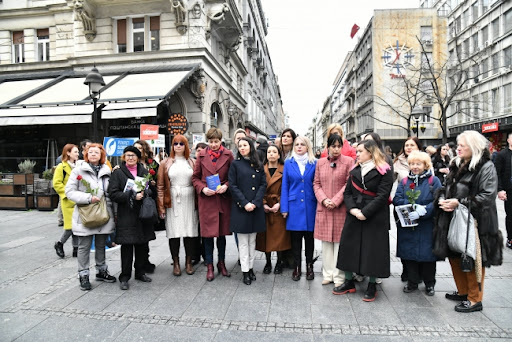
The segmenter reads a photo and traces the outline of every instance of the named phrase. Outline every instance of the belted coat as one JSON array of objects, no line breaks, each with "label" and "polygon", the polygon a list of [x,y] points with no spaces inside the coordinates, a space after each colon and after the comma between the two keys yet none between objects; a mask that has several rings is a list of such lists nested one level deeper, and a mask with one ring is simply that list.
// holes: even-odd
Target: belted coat
[{"label": "belted coat", "polygon": [[[214,165],[206,149],[202,151],[196,161],[194,171],[192,177],[192,182],[198,196],[198,205],[201,236],[207,238],[230,235],[231,193],[230,195],[228,176],[230,166],[234,158],[232,152],[224,147],[224,150]],[[207,196],[202,192],[203,188],[207,187],[206,177],[219,173],[220,182],[222,185],[226,184],[229,189],[224,193],[211,196]]]}]

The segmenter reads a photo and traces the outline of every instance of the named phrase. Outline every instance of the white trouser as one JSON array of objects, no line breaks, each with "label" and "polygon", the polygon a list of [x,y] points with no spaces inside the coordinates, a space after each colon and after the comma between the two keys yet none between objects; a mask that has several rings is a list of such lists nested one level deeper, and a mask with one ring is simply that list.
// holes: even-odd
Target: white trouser
[{"label": "white trouser", "polygon": [[241,268],[242,272],[247,272],[253,268],[254,261],[255,257],[256,237],[257,233],[252,233],[248,234],[238,233],[239,248],[239,252]]},{"label": "white trouser", "polygon": [[322,241],[322,261],[323,259],[322,267],[323,279],[326,280],[332,281],[336,284],[342,284],[345,279],[343,271],[339,270],[336,266],[338,257],[339,243],[337,243]]}]

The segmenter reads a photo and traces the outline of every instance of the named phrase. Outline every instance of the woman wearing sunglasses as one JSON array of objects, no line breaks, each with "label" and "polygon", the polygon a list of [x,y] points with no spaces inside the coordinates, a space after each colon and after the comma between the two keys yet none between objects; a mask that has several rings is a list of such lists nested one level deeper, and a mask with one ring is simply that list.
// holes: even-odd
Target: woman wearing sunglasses
[{"label": "woman wearing sunglasses", "polygon": [[165,219],[166,231],[170,249],[173,260],[173,276],[181,276],[181,271],[179,258],[180,238],[183,238],[185,249],[186,261],[185,265],[187,274],[191,275],[195,272],[192,263],[192,257],[196,252],[194,248],[196,242],[194,238],[198,237],[198,216],[195,204],[195,194],[192,182],[192,178],[195,162],[190,156],[190,151],[187,139],[182,135],[177,135],[173,138],[170,158],[166,159],[161,163],[158,174],[157,190],[158,192],[158,210],[161,219]]}]

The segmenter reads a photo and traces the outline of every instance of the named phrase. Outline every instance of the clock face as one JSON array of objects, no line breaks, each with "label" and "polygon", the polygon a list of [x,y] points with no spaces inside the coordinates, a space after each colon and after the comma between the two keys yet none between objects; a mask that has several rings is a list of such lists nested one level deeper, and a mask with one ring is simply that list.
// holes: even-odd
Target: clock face
[{"label": "clock face", "polygon": [[384,53],[382,57],[384,66],[390,68],[392,78],[399,77],[405,77],[406,70],[414,65],[413,64],[414,55],[411,47],[407,47],[404,42],[401,46],[397,39],[395,47],[391,45],[384,49]]}]

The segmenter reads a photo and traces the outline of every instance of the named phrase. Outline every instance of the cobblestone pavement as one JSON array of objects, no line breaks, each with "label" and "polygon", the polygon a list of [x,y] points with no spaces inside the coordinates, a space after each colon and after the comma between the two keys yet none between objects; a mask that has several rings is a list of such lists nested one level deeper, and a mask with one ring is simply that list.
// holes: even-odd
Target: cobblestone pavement
[{"label": "cobblestone pavement", "polygon": [[[0,211],[0,341],[236,341],[244,340],[273,341],[288,340],[301,341],[427,341],[433,338],[437,341],[467,341],[512,340],[512,250],[504,249],[504,265],[487,270],[485,280],[484,311],[468,314],[457,314],[453,309],[455,303],[444,299],[444,293],[456,290],[448,262],[438,262],[437,267],[436,296],[427,297],[421,284],[419,291],[408,294],[402,292],[403,284],[400,280],[401,263],[395,256],[396,228],[390,231],[392,276],[378,285],[378,297],[374,303],[365,303],[361,299],[368,282],[357,283],[357,293],[341,296],[331,295],[332,285],[321,286],[321,257],[315,265],[316,280],[310,281],[302,279],[298,282],[291,281],[291,270],[287,270],[281,275],[265,275],[261,273],[265,262],[263,253],[258,253],[255,265],[257,280],[249,287],[242,283],[234,238],[228,237],[226,262],[232,273],[232,278],[225,278],[217,274],[214,282],[205,282],[205,266],[199,264],[194,275],[173,276],[170,255],[165,232],[157,232],[157,239],[151,243],[151,261],[157,265],[152,283],[144,283],[131,279],[129,291],[120,291],[119,283],[109,284],[95,281],[93,268],[91,274],[92,291],[80,291],[76,271],[76,260],[72,258],[70,240],[65,246],[66,258],[58,259],[52,246],[61,234],[54,212],[27,211]],[[107,260],[111,274],[118,275],[120,268],[120,250],[116,248],[107,251]],[[500,223],[504,225],[503,204],[499,203]],[[317,240],[315,253],[320,254],[321,244]],[[184,268],[184,254],[180,262]]]}]

